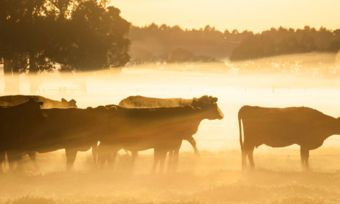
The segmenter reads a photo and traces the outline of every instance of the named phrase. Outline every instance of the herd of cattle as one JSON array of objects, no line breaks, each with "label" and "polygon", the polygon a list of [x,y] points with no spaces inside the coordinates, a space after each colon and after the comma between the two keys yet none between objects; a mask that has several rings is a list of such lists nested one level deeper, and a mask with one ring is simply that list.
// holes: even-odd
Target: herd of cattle
[{"label": "herd of cattle", "polygon": [[[36,153],[50,152],[61,149],[65,149],[68,169],[72,167],[76,157],[77,151],[86,151],[92,148],[93,158],[96,163],[103,165],[107,162],[113,162],[117,153],[121,148],[132,152],[132,161],[136,158],[138,151],[154,148],[154,171],[159,166],[160,171],[163,170],[165,158],[169,154],[169,168],[175,169],[178,161],[178,153],[183,140],[188,140],[197,150],[193,136],[196,132],[201,121],[205,119],[222,119],[223,115],[217,105],[217,98],[209,96],[204,96],[185,101],[174,99],[179,104],[167,105],[162,105],[161,100],[158,107],[148,108],[146,106],[154,106],[151,98],[148,105],[146,98],[144,105],[137,108],[125,107],[121,105],[109,105],[83,109],[77,108],[74,100],[68,101],[63,99],[59,102],[39,96],[0,96],[0,103],[4,105],[0,110],[0,162],[4,162],[6,153],[10,166],[20,159],[26,153],[34,160]],[[134,99],[129,98],[121,102],[127,105],[129,100],[132,106]],[[137,102],[140,97],[135,97]]]},{"label": "herd of cattle", "polygon": [[[131,96],[123,100],[117,105],[109,105],[83,109],[77,108],[75,99],[68,101],[64,99],[57,101],[40,96],[13,95],[13,96],[0,96],[0,171],[2,171],[6,162],[6,156],[11,170],[24,155],[28,155],[34,161],[37,153],[41,153],[65,149],[67,169],[71,168],[74,162],[78,151],[86,151],[92,148],[93,159],[95,163],[101,166],[114,161],[119,150],[124,149],[131,152],[133,162],[140,150],[154,149],[154,156],[153,171],[163,171],[166,157],[168,157],[168,170],[175,170],[177,166],[180,146],[183,140],[187,140],[198,155],[198,150],[193,135],[197,132],[200,122],[205,119],[212,120],[223,119],[223,115],[217,104],[217,98],[209,96],[203,96],[199,98],[187,99],[174,98],[170,99],[162,99],[139,96]],[[320,147],[326,138],[335,134],[340,134],[340,120],[324,114],[316,110],[305,107],[275,108],[266,108],[254,106],[243,106],[239,111],[238,116],[240,136],[240,142],[242,153],[242,167],[246,167],[246,160],[248,156],[250,168],[254,168],[253,152],[254,148],[264,144],[274,147],[280,147],[296,144],[301,146],[301,160],[303,167],[308,168],[309,150]]]}]

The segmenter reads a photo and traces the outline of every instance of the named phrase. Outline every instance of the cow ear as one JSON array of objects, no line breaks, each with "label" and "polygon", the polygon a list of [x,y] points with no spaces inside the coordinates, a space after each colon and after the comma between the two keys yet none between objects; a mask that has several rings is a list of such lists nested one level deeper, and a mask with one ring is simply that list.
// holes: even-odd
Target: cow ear
[{"label": "cow ear", "polygon": [[198,107],[198,99],[197,98],[193,98],[192,103],[191,105],[196,107],[197,105]]},{"label": "cow ear", "polygon": [[64,98],[62,98],[61,101],[62,102],[64,103],[68,101]]},{"label": "cow ear", "polygon": [[218,98],[216,97],[212,97],[212,100],[215,104],[218,100]]},{"label": "cow ear", "polygon": [[77,104],[76,100],[72,99],[68,102],[71,104],[75,106],[76,106],[76,102]]}]

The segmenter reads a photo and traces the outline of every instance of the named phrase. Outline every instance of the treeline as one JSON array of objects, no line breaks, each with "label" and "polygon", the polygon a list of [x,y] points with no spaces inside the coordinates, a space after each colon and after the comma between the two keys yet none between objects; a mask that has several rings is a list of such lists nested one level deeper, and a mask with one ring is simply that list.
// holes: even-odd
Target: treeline
[{"label": "treeline", "polygon": [[248,38],[243,41],[234,49],[230,58],[232,60],[241,60],[259,58],[278,55],[298,53],[315,52],[337,52],[340,48],[340,29],[334,31],[328,30],[324,28],[317,29],[306,26],[305,25],[304,29],[286,29],[281,27],[278,29],[273,28],[269,30],[263,31],[262,33],[254,34],[249,35]]},{"label": "treeline", "polygon": [[88,70],[125,65],[129,60],[128,50],[129,42],[127,36],[130,26],[128,22],[120,17],[120,11],[116,7],[106,7],[106,1],[86,0],[0,0],[0,58],[3,64],[5,73],[28,72],[34,73],[45,70],[50,70],[57,67],[63,70]]},{"label": "treeline", "polygon": [[199,29],[184,29],[177,26],[158,25],[154,24],[142,27],[131,26],[128,22],[121,17],[119,9],[106,5],[107,0],[0,0],[0,64],[3,64],[5,73],[29,72],[34,73],[45,70],[59,69],[64,70],[91,70],[103,68],[123,66],[128,62],[134,63],[155,62],[213,62],[228,58],[232,60],[241,60],[295,53],[301,53],[314,51],[327,52],[337,52],[340,48],[340,30],[331,31],[324,28],[316,29],[307,26],[302,29],[288,29],[282,28],[266,30],[260,33],[255,33],[248,31],[229,30],[221,31],[209,26]]},{"label": "treeline", "polygon": [[221,32],[213,27],[207,26],[205,28],[197,29],[183,29],[178,26],[172,26],[152,24],[144,27],[132,27],[129,36],[131,40],[131,48],[130,53],[132,58],[132,62],[138,63],[147,62],[177,62],[200,61],[208,62],[222,59],[230,56],[233,49],[239,45],[239,43],[248,38],[253,34],[247,31],[239,32],[237,30]]},{"label": "treeline", "polygon": [[130,52],[133,62],[137,63],[146,62],[185,62],[192,61],[209,62],[228,58],[232,60],[241,60],[258,58],[286,54],[312,52],[316,51],[323,52],[337,52],[340,48],[340,30],[331,31],[324,28],[317,29],[306,26],[302,29],[288,29],[282,28],[266,30],[260,33],[255,33],[248,31],[241,31],[236,30],[230,31],[226,30],[223,32],[209,26],[199,29],[183,29],[178,26],[172,26],[152,24],[144,27],[132,27],[129,36],[132,42]]}]

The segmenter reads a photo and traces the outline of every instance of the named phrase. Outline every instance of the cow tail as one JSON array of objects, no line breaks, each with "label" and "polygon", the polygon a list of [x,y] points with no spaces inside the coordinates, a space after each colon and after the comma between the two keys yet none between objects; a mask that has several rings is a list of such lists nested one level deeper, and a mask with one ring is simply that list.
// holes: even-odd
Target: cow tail
[{"label": "cow tail", "polygon": [[238,116],[239,131],[239,139],[242,152],[244,149],[243,138],[242,123],[242,117],[239,111]]}]

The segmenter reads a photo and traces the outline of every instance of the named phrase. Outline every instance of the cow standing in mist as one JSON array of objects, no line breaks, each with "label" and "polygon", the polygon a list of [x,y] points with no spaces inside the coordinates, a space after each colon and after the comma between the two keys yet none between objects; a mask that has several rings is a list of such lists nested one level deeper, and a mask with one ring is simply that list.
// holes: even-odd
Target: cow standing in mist
[{"label": "cow standing in mist", "polygon": [[[30,100],[33,100],[37,102],[41,102],[41,108],[43,109],[60,108],[58,109],[71,108],[77,108],[76,101],[72,99],[68,101],[67,100],[63,98],[59,101],[36,95],[7,95],[5,96],[0,96],[0,107],[11,107],[19,105],[25,103]],[[10,169],[12,169],[13,170],[16,165],[17,161],[19,161],[25,153],[28,154],[31,159],[34,163],[36,166],[36,152],[20,152],[16,150],[12,150],[11,152],[3,152],[3,155],[7,153],[8,161],[10,165]]]},{"label": "cow standing in mist", "polygon": [[[119,102],[119,106],[120,106],[128,108],[151,108],[172,107],[181,107],[191,105],[193,101],[193,99],[172,98],[157,98],[141,96],[129,96]],[[191,144],[197,156],[199,153],[196,143],[195,138],[194,140],[193,135],[189,135],[183,139],[187,140],[190,144]]]},{"label": "cow standing in mist", "polygon": [[65,149],[66,155],[66,166],[69,171],[72,168],[78,151],[87,151],[92,147],[96,147],[100,137],[111,133],[109,127],[110,119],[109,117],[112,112],[103,107],[99,107],[95,108],[82,109],[78,108],[60,109],[44,109],[43,112],[47,119],[41,123],[41,126],[25,136],[23,145],[16,147],[22,152],[35,152],[44,153],[54,151],[61,149]]},{"label": "cow standing in mist", "polygon": [[5,160],[5,153],[10,152],[17,151],[19,145],[23,145],[25,140],[26,134],[29,134],[39,127],[39,126],[43,121],[45,119],[42,112],[40,108],[43,102],[38,102],[33,99],[29,99],[29,100],[19,105],[7,107],[0,107],[0,167],[0,171],[4,170],[3,169],[3,164]]},{"label": "cow standing in mist", "polygon": [[307,170],[309,166],[308,160],[309,158],[309,150],[315,149],[321,146],[328,137],[335,134],[340,134],[340,119],[331,117],[311,108],[303,107],[275,108],[268,108],[253,106],[243,106],[239,111],[238,116],[240,136],[240,142],[242,153],[242,165],[244,169],[246,165],[246,157],[248,157],[251,168],[255,167],[253,156],[254,148],[264,144],[273,147],[282,147],[296,144],[300,146],[301,161],[302,165]]},{"label": "cow standing in mist", "polygon": [[101,159],[105,158],[107,151],[102,150],[113,151],[115,156],[118,150],[123,148],[133,152],[154,148],[154,156],[153,173],[159,165],[159,172],[163,171],[166,154],[170,152],[169,166],[175,171],[178,161],[178,153],[183,139],[197,132],[200,122],[205,119],[212,120],[223,118],[223,114],[218,107],[217,103],[217,98],[206,96],[192,100],[191,105],[180,107],[152,108],[126,108],[117,106],[115,113],[111,119],[112,128],[112,133],[107,137],[103,137],[100,141],[100,145],[99,150]]}]

